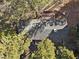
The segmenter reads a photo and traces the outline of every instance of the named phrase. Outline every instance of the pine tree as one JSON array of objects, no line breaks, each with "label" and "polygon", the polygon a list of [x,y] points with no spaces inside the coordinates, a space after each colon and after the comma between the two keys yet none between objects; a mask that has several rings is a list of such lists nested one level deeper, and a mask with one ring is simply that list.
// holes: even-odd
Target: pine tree
[{"label": "pine tree", "polygon": [[[26,50],[28,51],[30,44],[31,40],[27,39],[29,38],[24,38],[23,36],[19,36],[15,34],[7,34],[9,35],[2,34],[0,37],[0,57],[1,55],[4,56],[0,59],[4,58],[7,59],[19,59],[21,54]],[[2,43],[1,44],[1,42],[2,42]]]},{"label": "pine tree", "polygon": [[39,43],[37,47],[39,49],[37,51],[32,54],[32,58],[30,59],[56,59],[55,54],[55,48],[54,43],[51,42],[51,40],[47,39],[43,40],[41,40],[43,41]]},{"label": "pine tree", "polygon": [[76,57],[74,55],[73,51],[68,50],[66,47],[58,47],[57,51],[56,52],[57,56],[56,54],[57,59],[76,59]]}]

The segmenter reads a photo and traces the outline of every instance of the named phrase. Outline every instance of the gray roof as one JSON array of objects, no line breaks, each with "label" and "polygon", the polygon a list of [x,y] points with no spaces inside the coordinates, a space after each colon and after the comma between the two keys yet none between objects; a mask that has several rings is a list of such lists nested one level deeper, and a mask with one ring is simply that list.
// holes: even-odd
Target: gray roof
[{"label": "gray roof", "polygon": [[52,30],[56,30],[54,31],[59,30],[60,30],[67,26],[67,20],[68,19],[64,18],[60,20],[58,20],[52,21],[54,20],[50,19],[43,21],[45,20],[41,21],[40,19],[35,19],[31,21],[29,25],[25,27],[25,28],[22,32],[23,34],[28,33],[28,37],[32,39],[33,40],[40,40],[44,39],[48,37],[52,31]]}]

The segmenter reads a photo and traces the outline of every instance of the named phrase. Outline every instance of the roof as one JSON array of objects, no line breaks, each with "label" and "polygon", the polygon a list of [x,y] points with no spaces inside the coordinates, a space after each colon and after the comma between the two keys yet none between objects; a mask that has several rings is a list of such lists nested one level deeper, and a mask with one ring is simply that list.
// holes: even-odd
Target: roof
[{"label": "roof", "polygon": [[[49,36],[49,35],[52,32],[52,30],[56,29],[56,30],[60,30],[67,26],[67,21],[66,18],[61,19],[62,21],[59,21],[57,22],[57,19],[56,22],[51,21],[51,19],[48,19],[47,21],[44,21],[43,22],[39,19],[38,20],[36,19],[31,21],[29,25],[25,27],[25,29],[22,31],[25,33],[27,32],[28,33],[28,37],[31,38],[32,40],[41,40]],[[61,26],[60,22],[62,23],[63,20],[65,20],[65,23],[62,24]],[[59,22],[59,23],[58,23]]]}]

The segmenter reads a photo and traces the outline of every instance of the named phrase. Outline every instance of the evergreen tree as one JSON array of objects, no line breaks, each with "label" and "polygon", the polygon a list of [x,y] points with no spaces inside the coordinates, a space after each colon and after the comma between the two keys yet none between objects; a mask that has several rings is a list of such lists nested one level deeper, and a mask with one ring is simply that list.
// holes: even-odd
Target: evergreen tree
[{"label": "evergreen tree", "polygon": [[[1,59],[3,58],[6,59],[19,59],[21,54],[26,50],[29,51],[28,48],[29,50],[30,42],[32,41],[27,38],[22,37],[24,36],[19,36],[14,34],[10,34],[6,35],[5,34],[1,34],[0,39],[0,55]],[[3,57],[2,58],[2,56],[3,56]]]},{"label": "evergreen tree", "polygon": [[57,59],[76,59],[76,57],[74,55],[73,51],[68,50],[66,47],[58,47],[57,51],[56,52],[57,56],[56,54]]},{"label": "evergreen tree", "polygon": [[55,48],[54,43],[51,42],[51,40],[47,39],[43,40],[41,40],[43,41],[39,43],[37,47],[39,49],[37,51],[32,54],[31,59],[56,59],[55,54]]}]

